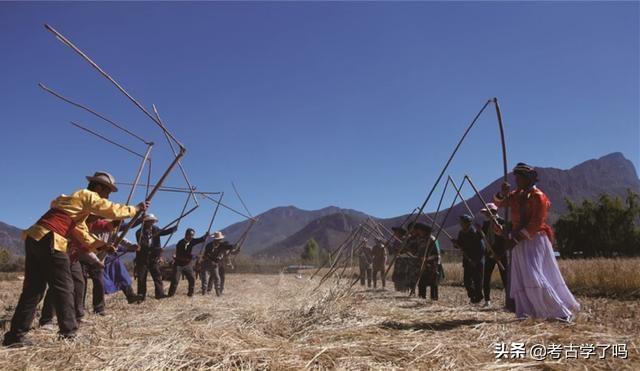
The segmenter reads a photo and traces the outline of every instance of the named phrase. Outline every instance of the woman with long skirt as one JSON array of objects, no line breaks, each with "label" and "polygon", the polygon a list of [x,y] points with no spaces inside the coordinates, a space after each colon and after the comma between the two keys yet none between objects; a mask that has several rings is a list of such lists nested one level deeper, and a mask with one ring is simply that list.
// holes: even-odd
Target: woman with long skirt
[{"label": "woman with long skirt", "polygon": [[510,272],[510,295],[514,298],[516,305],[516,314],[518,318],[560,319],[566,321],[572,321],[580,306],[566,285],[558,266],[552,246],[553,234],[552,228],[546,223],[547,215],[551,204],[546,195],[535,185],[538,180],[538,175],[535,168],[520,162],[513,170],[516,177],[517,189],[512,192],[508,183],[503,184],[501,192],[495,196],[495,204],[500,207],[509,207],[513,226],[506,245],[512,249]]}]

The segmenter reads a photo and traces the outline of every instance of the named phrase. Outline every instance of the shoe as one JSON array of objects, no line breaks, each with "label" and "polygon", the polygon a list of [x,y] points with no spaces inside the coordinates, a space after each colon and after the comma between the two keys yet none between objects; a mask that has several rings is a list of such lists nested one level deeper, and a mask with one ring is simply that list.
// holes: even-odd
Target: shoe
[{"label": "shoe", "polygon": [[100,312],[95,312],[96,315],[103,316],[103,317],[106,316],[106,312],[104,311],[98,311]]},{"label": "shoe", "polygon": [[17,337],[8,333],[6,333],[3,340],[2,345],[9,348],[19,348],[28,346],[32,346],[33,344],[30,340],[26,339],[23,337]]},{"label": "shoe", "polygon": [[77,318],[76,320],[79,326],[80,325],[92,325],[93,323],[93,322],[83,318]]},{"label": "shoe", "polygon": [[76,332],[72,332],[64,334],[59,334],[58,339],[59,340],[66,340],[71,341],[77,338],[77,336]]},{"label": "shoe", "polygon": [[130,304],[138,304],[144,300],[144,299],[142,296],[138,295],[131,295],[127,297],[127,302]]},{"label": "shoe", "polygon": [[484,306],[483,304],[483,308],[491,308],[491,302],[489,301],[485,301]]},{"label": "shoe", "polygon": [[38,327],[41,329],[47,331],[51,331],[55,330],[55,328],[52,322],[47,322],[49,323],[42,324]]}]

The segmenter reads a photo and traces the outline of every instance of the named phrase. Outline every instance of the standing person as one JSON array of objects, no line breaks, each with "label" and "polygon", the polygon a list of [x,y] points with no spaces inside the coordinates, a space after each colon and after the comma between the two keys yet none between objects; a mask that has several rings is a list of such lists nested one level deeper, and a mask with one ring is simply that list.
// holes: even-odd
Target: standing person
[{"label": "standing person", "polygon": [[369,247],[367,239],[363,239],[360,245],[359,257],[359,261],[360,279],[361,286],[365,286],[365,276],[367,283],[367,287],[371,288],[372,284],[372,278],[373,258],[372,254],[371,247]]},{"label": "standing person", "polygon": [[[440,263],[440,252],[439,243],[431,234],[432,230],[431,227],[423,223],[415,223],[412,227],[414,237],[411,240],[411,250],[415,250],[418,263],[418,269],[415,276],[421,275],[417,283],[418,289],[418,297],[426,299],[426,295],[427,287],[430,287],[430,298],[434,301],[438,301],[438,291],[439,275],[438,267]],[[422,274],[419,273],[422,266]],[[424,258],[424,266],[422,264]]]},{"label": "standing person", "polygon": [[146,297],[147,283],[147,274],[150,273],[154,283],[155,295],[155,299],[161,299],[166,297],[159,265],[162,257],[163,249],[161,245],[160,237],[173,233],[177,230],[177,226],[165,229],[161,229],[155,225],[158,220],[153,214],[148,214],[144,217],[142,227],[136,231],[137,242],[141,249],[136,253],[135,264],[138,281],[138,294],[144,302]]},{"label": "standing person", "polygon": [[395,259],[392,276],[392,280],[394,284],[395,291],[406,292],[409,288],[406,282],[407,272],[410,257],[406,251],[400,251],[402,247],[402,242],[407,233],[405,229],[401,227],[391,227],[395,237],[392,244],[389,247],[389,254],[398,255]]},{"label": "standing person", "polygon": [[510,275],[510,294],[515,300],[517,318],[532,317],[546,319],[555,318],[571,321],[575,312],[579,310],[580,306],[566,285],[557,264],[552,245],[553,231],[546,221],[551,204],[547,196],[536,186],[538,175],[534,167],[519,162],[513,171],[516,177],[517,189],[511,192],[509,183],[503,183],[501,192],[495,196],[494,201],[498,207],[509,206],[513,227],[506,244],[507,248],[512,248]]},{"label": "standing person", "polygon": [[376,242],[372,250],[373,260],[373,269],[372,273],[373,277],[373,284],[374,288],[377,288],[377,277],[379,271],[383,290],[386,285],[385,273],[387,260],[387,250],[381,239],[376,238]]},{"label": "standing person", "polygon": [[194,246],[203,243],[208,236],[206,234],[199,238],[194,238],[195,232],[192,228],[188,228],[185,233],[185,237],[177,243],[172,275],[172,279],[168,295],[170,297],[175,295],[181,276],[184,275],[188,282],[188,296],[192,297],[194,293],[195,280],[193,268],[193,259],[192,250]]},{"label": "standing person", "polygon": [[482,289],[483,267],[483,261],[484,249],[481,232],[472,225],[473,217],[466,214],[459,217],[460,229],[457,239],[453,240],[454,246],[461,249],[463,256],[464,284],[471,304],[476,305],[483,299]]},{"label": "standing person", "polygon": [[229,258],[230,254],[236,254],[240,251],[237,251],[234,245],[226,241],[222,241],[216,249],[215,253],[215,262],[217,266],[219,278],[219,292],[221,297],[224,292],[224,287],[226,279],[226,267],[231,265]]},{"label": "standing person", "polygon": [[225,287],[226,276],[226,272],[227,268],[233,269],[233,265],[230,259],[230,255],[237,255],[239,252],[239,248],[229,243],[223,242],[219,247],[223,256],[221,261],[218,264],[218,268],[220,280],[220,295],[223,295]]},{"label": "standing person", "polygon": [[49,210],[32,226],[24,232],[25,246],[25,275],[22,292],[12,319],[10,329],[4,336],[3,346],[20,346],[26,344],[24,337],[31,327],[37,305],[41,301],[47,284],[52,289],[53,301],[58,320],[60,338],[74,338],[77,328],[74,304],[73,284],[67,247],[68,239],[73,236],[82,240],[84,246],[93,251],[109,249],[104,242],[95,239],[89,234],[85,221],[91,213],[111,219],[124,219],[129,218],[147,209],[148,201],[135,206],[112,203],[108,199],[110,193],[118,191],[113,176],[105,172],[97,172],[92,176],[87,176],[88,186],[69,195],[62,195],[53,200]]},{"label": "standing person", "polygon": [[[490,293],[491,291],[491,278],[495,267],[498,266],[499,272],[505,291],[507,287],[507,281],[506,268],[508,264],[505,247],[505,239],[501,231],[504,227],[505,221],[498,214],[498,207],[493,203],[489,203],[486,208],[480,209],[486,219],[483,223],[482,229],[488,241],[491,245],[492,255],[487,248],[485,252],[483,288],[483,294],[485,302],[484,307],[488,308],[491,307]],[[494,218],[496,219],[500,227],[494,225]],[[499,261],[502,265],[502,267],[496,263]]]},{"label": "standing person", "polygon": [[200,275],[202,286],[202,295],[210,293],[215,284],[215,291],[217,296],[221,296],[220,287],[220,278],[218,266],[216,261],[218,257],[216,249],[220,245],[224,238],[224,236],[221,231],[216,231],[213,235],[213,239],[205,246],[201,261],[201,270]]}]

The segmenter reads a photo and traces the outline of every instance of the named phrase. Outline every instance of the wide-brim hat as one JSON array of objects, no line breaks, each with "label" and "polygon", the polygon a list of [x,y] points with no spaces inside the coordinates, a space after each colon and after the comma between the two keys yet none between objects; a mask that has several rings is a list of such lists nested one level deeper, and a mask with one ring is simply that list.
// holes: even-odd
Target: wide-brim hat
[{"label": "wide-brim hat", "polygon": [[493,203],[488,203],[485,208],[483,208],[479,211],[484,212],[489,212],[489,211],[493,213],[497,211],[498,209],[497,205],[496,205]]},{"label": "wide-brim hat", "polygon": [[419,230],[423,231],[427,233],[431,233],[432,232],[432,228],[426,224],[424,223],[419,222],[415,222],[409,224],[407,229],[410,231],[413,229]]},{"label": "wide-brim hat", "polygon": [[151,214],[146,214],[143,219],[144,222],[151,221],[155,222],[154,223],[158,221],[158,219],[155,215],[150,213]]},{"label": "wide-brim hat", "polygon": [[93,176],[86,176],[87,181],[101,184],[106,186],[113,192],[117,192],[118,190],[115,184],[115,179],[110,173],[102,171],[97,171],[99,172],[95,172]]},{"label": "wide-brim hat", "polygon": [[222,232],[218,231],[217,231],[213,234],[212,239],[215,240],[223,240],[225,237]]}]

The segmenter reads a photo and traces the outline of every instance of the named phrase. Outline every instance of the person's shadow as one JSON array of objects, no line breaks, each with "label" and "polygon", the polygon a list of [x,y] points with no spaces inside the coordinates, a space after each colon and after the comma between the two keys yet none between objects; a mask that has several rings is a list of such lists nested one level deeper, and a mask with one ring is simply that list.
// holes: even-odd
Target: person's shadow
[{"label": "person's shadow", "polygon": [[436,322],[414,322],[406,323],[394,321],[386,321],[380,324],[380,327],[384,329],[395,330],[431,331],[448,331],[464,326],[471,326],[488,322],[475,319],[461,319],[459,320],[452,320]]}]

